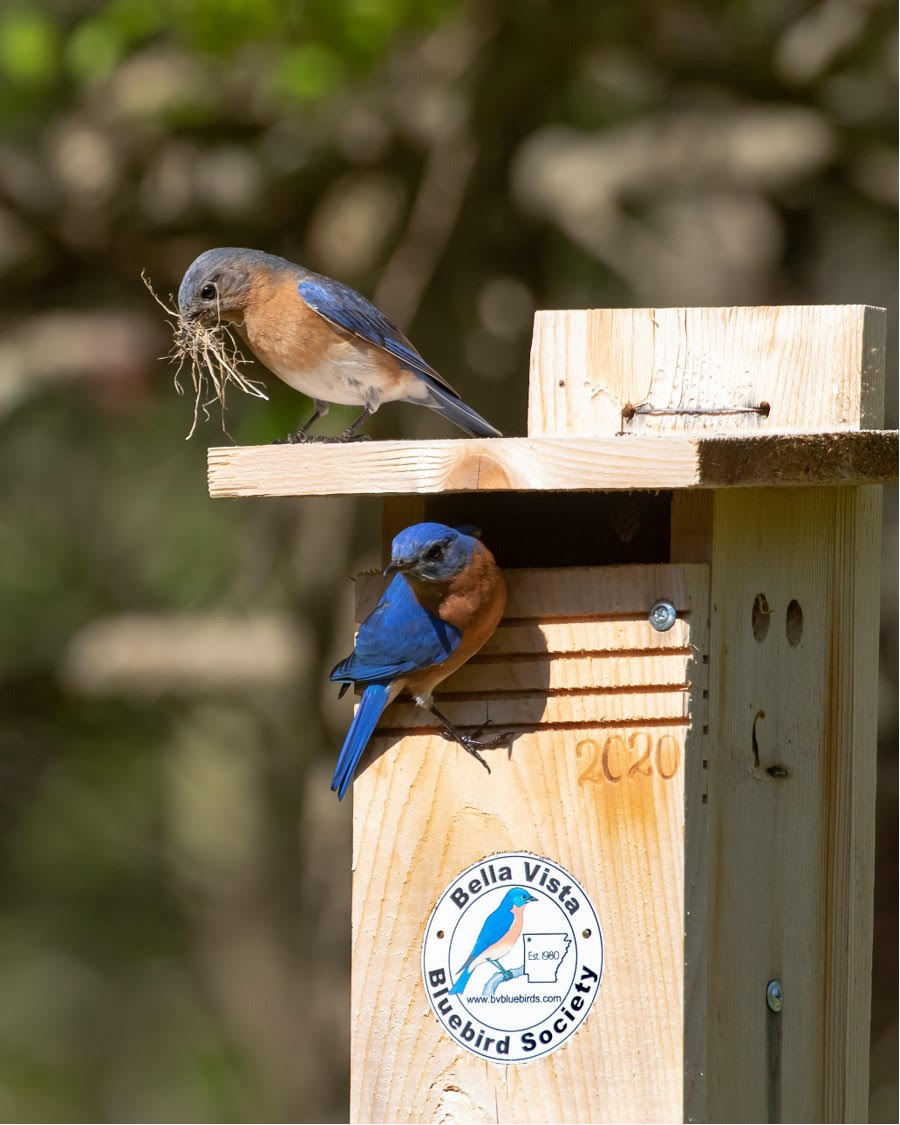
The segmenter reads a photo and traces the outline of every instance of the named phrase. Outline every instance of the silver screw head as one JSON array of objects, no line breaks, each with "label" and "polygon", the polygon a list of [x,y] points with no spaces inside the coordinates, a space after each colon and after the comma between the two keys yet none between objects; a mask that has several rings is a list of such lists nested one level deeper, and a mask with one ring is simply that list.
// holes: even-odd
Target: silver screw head
[{"label": "silver screw head", "polygon": [[781,1012],[784,999],[782,987],[780,981],[773,979],[768,982],[766,990],[766,1000],[768,1008],[775,1013]]},{"label": "silver screw head", "polygon": [[677,612],[674,605],[668,601],[663,599],[655,602],[649,612],[649,620],[653,628],[657,631],[663,632],[669,630],[674,624],[677,618]]}]

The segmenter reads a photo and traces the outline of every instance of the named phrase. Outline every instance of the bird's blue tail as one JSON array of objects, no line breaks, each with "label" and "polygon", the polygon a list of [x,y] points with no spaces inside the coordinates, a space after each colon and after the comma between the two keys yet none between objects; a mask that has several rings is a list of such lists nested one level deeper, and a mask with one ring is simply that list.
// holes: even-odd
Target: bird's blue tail
[{"label": "bird's blue tail", "polygon": [[337,792],[338,798],[342,799],[352,779],[357,764],[388,701],[388,686],[383,684],[371,684],[366,687],[348,732],[337,762],[330,789]]},{"label": "bird's blue tail", "polygon": [[456,425],[471,436],[478,437],[502,437],[501,433],[453,393],[433,380],[428,379],[429,398],[424,400],[418,400]]},{"label": "bird's blue tail", "polygon": [[460,973],[456,981],[449,991],[449,994],[462,994],[466,987],[472,974],[472,969],[463,969]]}]

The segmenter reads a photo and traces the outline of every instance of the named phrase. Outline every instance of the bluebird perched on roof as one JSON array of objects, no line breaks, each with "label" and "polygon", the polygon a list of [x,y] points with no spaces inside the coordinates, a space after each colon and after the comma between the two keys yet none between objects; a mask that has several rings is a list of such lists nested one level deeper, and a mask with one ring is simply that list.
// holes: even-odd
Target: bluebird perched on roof
[{"label": "bluebird perched on roof", "polygon": [[473,436],[496,437],[501,433],[463,402],[455,390],[422,358],[400,329],[358,292],[330,278],[312,272],[285,259],[253,249],[221,248],[206,250],[188,267],[177,294],[179,310],[184,319],[210,322],[221,320],[231,323],[260,361],[290,386],[313,399],[315,412],[288,441],[324,440],[310,435],[310,427],[334,403],[359,406],[364,410],[338,440],[352,440],[361,424],[385,402],[404,401],[425,405]]},{"label": "bluebird perched on roof", "polygon": [[463,993],[475,968],[486,962],[493,964],[508,981],[513,974],[499,963],[499,959],[512,950],[522,933],[524,906],[538,900],[524,889],[518,887],[509,889],[499,906],[486,918],[470,953],[459,972],[457,979],[449,991],[451,995]]},{"label": "bluebird perched on roof", "polygon": [[366,686],[338,759],[331,786],[342,799],[356,767],[385,707],[404,691],[439,720],[444,734],[458,742],[490,771],[478,750],[498,743],[503,737],[487,740],[459,731],[435,706],[431,697],[435,687],[481,648],[495,630],[506,604],[506,582],[490,551],[476,537],[442,524],[427,522],[405,528],[393,539],[391,560],[384,574],[395,575],[374,610],[359,627],[354,652],[331,671],[332,681]]}]

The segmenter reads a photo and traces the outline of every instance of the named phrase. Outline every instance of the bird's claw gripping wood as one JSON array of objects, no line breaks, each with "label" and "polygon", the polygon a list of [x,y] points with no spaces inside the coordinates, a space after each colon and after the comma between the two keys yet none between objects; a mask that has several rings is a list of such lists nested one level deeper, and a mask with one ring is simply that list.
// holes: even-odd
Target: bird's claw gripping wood
[{"label": "bird's claw gripping wood", "polygon": [[371,435],[354,433],[349,429],[336,436],[309,434],[302,430],[288,435],[284,438],[274,440],[272,444],[340,444],[351,442],[367,441],[371,440]]},{"label": "bird's claw gripping wood", "polygon": [[457,736],[445,731],[442,735],[449,740],[457,741],[470,754],[480,763],[484,766],[490,776],[491,770],[487,762],[481,755],[480,748],[488,748],[465,735]]},{"label": "bird's claw gripping wood", "polygon": [[455,727],[436,709],[432,707],[432,711],[442,724],[442,736],[449,741],[455,741],[482,764],[489,774],[491,773],[489,765],[481,755],[480,750],[491,749],[508,742],[511,736],[510,732],[499,733],[490,738],[485,739],[480,736],[491,724],[490,718],[469,734],[464,733]]}]

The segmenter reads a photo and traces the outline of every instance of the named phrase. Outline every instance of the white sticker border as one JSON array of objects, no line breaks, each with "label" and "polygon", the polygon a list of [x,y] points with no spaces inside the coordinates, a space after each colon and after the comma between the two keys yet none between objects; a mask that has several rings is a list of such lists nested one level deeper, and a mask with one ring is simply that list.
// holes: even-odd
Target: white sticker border
[{"label": "white sticker border", "polygon": [[[431,1009],[443,1031],[458,1045],[479,1059],[499,1065],[521,1065],[544,1058],[566,1044],[584,1023],[599,993],[606,957],[606,943],[595,906],[584,886],[572,873],[558,862],[540,854],[524,851],[492,853],[472,863],[445,886],[430,913],[423,935],[421,964],[423,985]],[[450,914],[451,893],[481,871],[511,860],[546,866],[571,883],[580,896],[579,903],[587,907],[589,924],[570,925],[576,944],[576,965],[572,986],[552,1014],[508,1034],[523,1036],[532,1032],[539,1041],[535,1048],[520,1054],[499,1055],[475,1048],[483,1036],[472,1035],[472,1043],[464,1041],[449,1024],[451,1017],[457,1015],[465,1031],[465,1021],[471,1023],[474,1018],[469,1011],[453,1004],[449,989],[452,978],[449,962],[450,938],[442,939],[443,957],[431,958],[429,944],[439,940],[436,936],[438,929],[454,930],[461,914],[451,923],[442,919],[445,911]],[[584,964],[587,975],[584,980],[591,985],[589,997],[576,1017],[567,1006],[579,980],[579,971]],[[527,878],[510,880],[510,886],[520,885],[550,897],[537,880],[542,872],[537,872],[534,881]],[[445,982],[431,986],[428,975],[441,970],[445,972]],[[589,966],[583,952],[586,947],[593,951],[596,958]],[[561,1030],[553,1026],[561,1020],[569,1025]],[[549,1029],[551,1035],[545,1042],[540,1035]],[[475,897],[463,909],[463,914],[479,898]],[[493,887],[484,886],[478,896]],[[584,938],[584,929],[590,930],[590,937]],[[495,1031],[486,1024],[482,1030]],[[449,1002],[450,1008],[440,1009]],[[542,1032],[533,1033],[537,1026]]]}]

